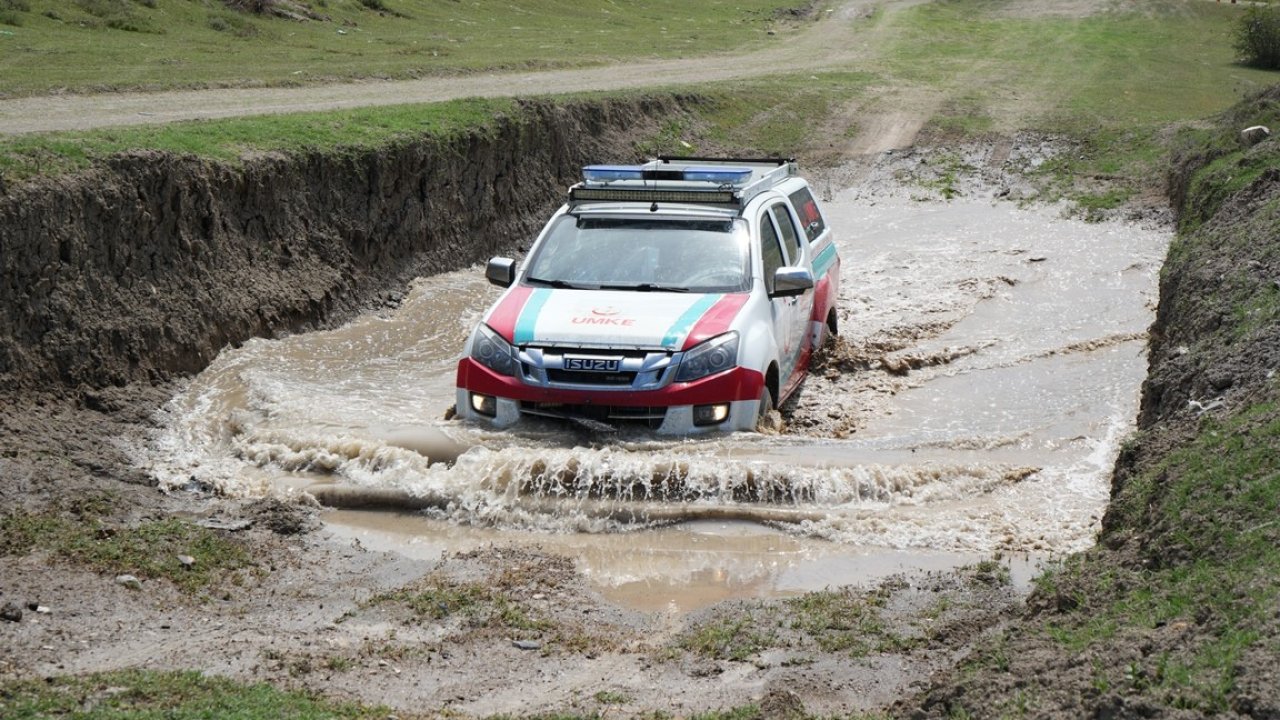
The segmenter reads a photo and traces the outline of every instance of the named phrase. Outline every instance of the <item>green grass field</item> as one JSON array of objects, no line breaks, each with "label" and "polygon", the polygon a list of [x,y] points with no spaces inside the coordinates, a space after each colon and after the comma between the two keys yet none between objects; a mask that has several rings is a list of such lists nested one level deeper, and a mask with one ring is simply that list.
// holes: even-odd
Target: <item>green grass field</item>
[{"label": "green grass field", "polygon": [[505,69],[580,66],[637,58],[694,56],[734,49],[768,38],[767,31],[784,32],[789,25],[784,10],[800,3],[783,0],[649,0],[629,3],[610,0],[468,0],[289,0],[280,6],[309,7],[316,19],[297,20],[232,11],[220,0],[0,0],[0,97],[54,92],[235,86],[279,86],[361,78],[401,78]]}]

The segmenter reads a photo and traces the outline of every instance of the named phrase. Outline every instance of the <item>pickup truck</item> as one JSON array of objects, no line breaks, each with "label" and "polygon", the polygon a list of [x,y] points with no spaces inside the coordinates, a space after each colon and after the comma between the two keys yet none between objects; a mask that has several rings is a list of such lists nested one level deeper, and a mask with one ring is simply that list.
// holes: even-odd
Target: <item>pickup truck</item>
[{"label": "pickup truck", "polygon": [[531,247],[522,268],[505,256],[490,259],[485,272],[489,281],[506,289],[471,334],[456,370],[456,411],[462,419],[507,428],[530,416],[574,420],[595,429],[613,429],[622,424],[644,424],[660,433],[681,435],[757,429],[771,411],[793,393],[805,377],[812,352],[836,331],[840,262],[830,229],[812,190],[790,159],[661,158],[641,165],[589,165]]}]

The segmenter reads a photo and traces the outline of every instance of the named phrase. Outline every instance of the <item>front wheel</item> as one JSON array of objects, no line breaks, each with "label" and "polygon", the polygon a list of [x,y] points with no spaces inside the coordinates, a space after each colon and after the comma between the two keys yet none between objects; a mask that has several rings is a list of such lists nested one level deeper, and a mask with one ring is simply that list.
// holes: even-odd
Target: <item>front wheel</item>
[{"label": "front wheel", "polygon": [[777,429],[777,422],[774,416],[774,402],[772,394],[767,385],[762,390],[757,411],[756,428],[757,432],[764,432]]}]

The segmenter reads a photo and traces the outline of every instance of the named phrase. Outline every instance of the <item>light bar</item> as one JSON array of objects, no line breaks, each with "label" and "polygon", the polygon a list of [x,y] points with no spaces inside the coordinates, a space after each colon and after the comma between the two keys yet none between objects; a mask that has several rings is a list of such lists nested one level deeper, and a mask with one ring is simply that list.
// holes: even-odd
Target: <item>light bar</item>
[{"label": "light bar", "polygon": [[619,180],[641,180],[644,176],[644,169],[640,166],[610,165],[591,165],[583,168],[583,180],[588,183],[604,183]]},{"label": "light bar", "polygon": [[738,198],[731,191],[661,190],[597,188],[577,186],[571,189],[570,196],[571,201],[639,201],[648,202],[738,204]]},{"label": "light bar", "polygon": [[753,172],[752,168],[736,167],[689,167],[682,170],[685,181],[693,181],[714,182],[720,184],[731,184],[735,185],[747,182],[751,177]]},{"label": "light bar", "polygon": [[720,185],[743,185],[752,178],[753,171],[750,167],[730,166],[726,167],[708,166],[693,166],[685,167],[649,164],[651,165],[592,165],[583,167],[582,174],[584,182],[588,184],[605,184],[616,181],[667,181],[708,182]]}]

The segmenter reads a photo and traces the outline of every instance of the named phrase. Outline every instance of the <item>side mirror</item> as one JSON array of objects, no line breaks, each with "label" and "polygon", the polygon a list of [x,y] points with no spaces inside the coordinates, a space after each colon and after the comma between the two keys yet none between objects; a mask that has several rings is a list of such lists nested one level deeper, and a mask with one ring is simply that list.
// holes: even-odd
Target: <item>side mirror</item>
[{"label": "side mirror", "polygon": [[490,283],[502,287],[509,287],[514,283],[516,272],[516,260],[504,257],[494,257],[488,261],[485,274]]},{"label": "side mirror", "polygon": [[815,281],[811,272],[807,269],[795,266],[780,267],[775,273],[772,292],[769,297],[787,297],[803,295],[807,291],[815,286]]}]

